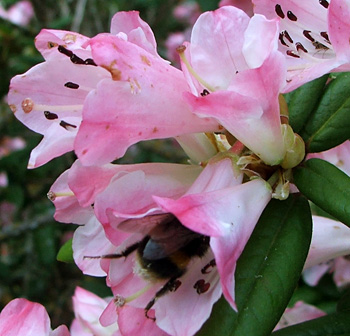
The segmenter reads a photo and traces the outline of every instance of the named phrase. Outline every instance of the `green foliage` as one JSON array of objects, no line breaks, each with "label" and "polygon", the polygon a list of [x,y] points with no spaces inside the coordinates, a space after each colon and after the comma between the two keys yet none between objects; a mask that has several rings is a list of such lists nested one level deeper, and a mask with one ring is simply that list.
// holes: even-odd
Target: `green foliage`
[{"label": "green foliage", "polygon": [[350,194],[350,177],[333,165],[321,159],[310,159],[304,163],[304,165],[297,168],[294,172],[294,182],[302,193],[319,207],[350,227],[350,208],[349,204]]},{"label": "green foliage", "polygon": [[57,260],[62,262],[69,263],[74,263],[73,254],[72,243],[72,239],[69,239],[60,249],[57,255]]}]

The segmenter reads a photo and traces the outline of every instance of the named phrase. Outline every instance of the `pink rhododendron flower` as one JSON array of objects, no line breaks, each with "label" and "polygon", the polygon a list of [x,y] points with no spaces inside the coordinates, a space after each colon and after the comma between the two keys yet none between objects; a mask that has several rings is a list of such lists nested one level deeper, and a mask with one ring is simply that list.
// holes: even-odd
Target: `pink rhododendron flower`
[{"label": "pink rhododendron flower", "polygon": [[16,336],[20,335],[31,336],[69,336],[70,334],[66,326],[62,325],[54,330],[50,329],[50,319],[44,307],[40,304],[31,302],[25,299],[15,299],[6,305],[0,314],[0,336]]},{"label": "pink rhododendron flower", "polygon": [[194,1],[187,1],[181,3],[174,8],[173,13],[174,17],[179,21],[183,21],[191,25],[193,25],[201,13],[200,10],[198,3]]},{"label": "pink rhododendron flower", "polygon": [[191,43],[186,45],[185,57],[189,60],[183,59],[183,69],[189,81],[192,85],[192,95],[187,92],[185,96],[196,115],[216,118],[225,128],[267,164],[272,165],[279,164],[283,159],[285,152],[281,127],[278,96],[285,84],[285,64],[283,56],[277,51],[278,20],[266,20],[263,16],[257,15],[250,19],[244,12],[234,7],[227,6],[214,11],[202,14],[193,27],[191,39]]},{"label": "pink rhododendron flower", "polygon": [[103,299],[92,293],[80,287],[76,287],[74,295],[72,299],[73,301],[73,309],[75,314],[75,318],[72,323],[70,330],[72,336],[117,336],[122,335],[119,330],[118,324],[115,323],[107,327],[102,326],[99,321],[100,316],[110,300],[110,298]]},{"label": "pink rhododendron flower", "polygon": [[293,307],[286,309],[279,322],[275,328],[274,331],[278,330],[285,327],[300,323],[320,317],[326,315],[326,313],[319,309],[313,306],[308,304],[301,301],[297,301]]},{"label": "pink rhododendron flower", "polygon": [[272,1],[268,0],[254,0],[254,12],[265,15],[268,19],[279,18],[280,20],[279,50],[284,53],[287,63],[287,84],[283,92],[289,92],[303,84],[332,71],[350,71],[349,60],[350,50],[348,41],[350,36],[349,31],[350,2],[348,0],[297,1],[276,0]]},{"label": "pink rhododendron flower", "polygon": [[24,140],[22,138],[18,137],[12,138],[5,136],[1,138],[0,145],[0,159],[5,156],[9,155],[11,152],[25,148],[26,144]]},{"label": "pink rhododendron flower", "polygon": [[[149,316],[155,316],[157,326],[171,335],[193,335],[210,315],[212,306],[223,292],[234,308],[234,274],[236,261],[241,253],[261,213],[271,198],[271,189],[261,180],[255,180],[241,185],[242,175],[237,168],[233,168],[231,159],[225,159],[220,161],[211,163],[206,167],[186,193],[182,197],[171,196],[153,196],[154,202],[148,206],[134,220],[118,224],[114,218],[115,229],[124,230],[132,233],[123,242],[111,240],[113,244],[118,246],[116,253],[121,253],[130,246],[141,241],[157,224],[148,219],[151,210],[166,213],[173,213],[181,223],[192,231],[210,237],[210,248],[202,258],[194,258],[188,263],[187,271],[179,279],[180,286],[174,292],[160,297],[151,308]],[[116,296],[126,298],[127,302],[126,306],[119,309],[121,313],[125,307],[145,308],[162,286],[160,282],[150,281],[146,273],[132,255],[125,258],[109,259],[103,259],[100,264],[108,274],[107,281]],[[112,216],[126,215],[122,208],[128,205],[130,211],[135,206],[126,199],[127,203],[121,199],[116,203],[107,193],[100,205],[95,201],[95,208],[99,207],[99,217],[102,223],[107,221],[113,222]],[[125,323],[123,315],[118,314],[118,323]],[[173,319],[181,319],[181,324],[172,324]],[[105,324],[113,322],[112,318],[106,318]]]},{"label": "pink rhododendron flower", "polygon": [[28,25],[34,14],[33,6],[32,5],[30,1],[19,1],[13,5],[7,10],[6,10],[0,6],[0,17],[13,23],[21,26],[25,26]]}]

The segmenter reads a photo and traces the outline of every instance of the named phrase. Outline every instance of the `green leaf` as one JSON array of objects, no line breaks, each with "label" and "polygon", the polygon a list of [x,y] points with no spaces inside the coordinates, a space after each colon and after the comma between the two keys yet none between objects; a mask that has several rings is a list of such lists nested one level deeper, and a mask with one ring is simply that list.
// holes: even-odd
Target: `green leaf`
[{"label": "green leaf", "polygon": [[350,138],[350,120],[349,116],[350,112],[350,73],[342,73],[333,78],[326,88],[317,108],[313,113],[300,135],[303,137],[309,152],[319,152],[327,150],[336,146],[342,143],[346,140]]},{"label": "green leaf", "polygon": [[274,336],[350,336],[350,312],[339,312],[341,313],[336,313],[305,322],[281,329],[277,331],[272,334]]},{"label": "green leaf", "polygon": [[229,335],[236,317],[237,317],[237,314],[223,296],[219,300],[214,306],[210,317],[205,323],[201,329],[195,336],[202,336],[223,335]]},{"label": "green leaf", "polygon": [[347,289],[344,293],[341,298],[338,302],[337,307],[337,311],[339,312],[346,311],[350,313],[350,288],[347,288]]},{"label": "green leaf", "polygon": [[319,78],[301,86],[301,87],[285,95],[285,98],[288,105],[289,114],[289,118],[290,124],[295,132],[299,134],[309,117],[312,113],[318,104],[323,93],[323,89],[328,78],[328,74],[324,76]]},{"label": "green leaf", "polygon": [[74,263],[73,254],[72,243],[72,239],[70,239],[61,247],[57,255],[57,260],[62,262],[69,263]]},{"label": "green leaf", "polygon": [[285,201],[272,200],[262,215],[237,264],[236,276],[236,301],[239,312],[229,335],[260,336],[269,335],[281,317],[296,287],[310,246],[312,230],[312,219],[308,202],[303,196],[292,195]]},{"label": "green leaf", "polygon": [[322,209],[340,221],[349,226],[350,226],[350,177],[333,165],[321,159],[311,159],[306,161],[303,165],[296,168],[293,174],[294,178],[294,182],[300,191],[309,199]]}]

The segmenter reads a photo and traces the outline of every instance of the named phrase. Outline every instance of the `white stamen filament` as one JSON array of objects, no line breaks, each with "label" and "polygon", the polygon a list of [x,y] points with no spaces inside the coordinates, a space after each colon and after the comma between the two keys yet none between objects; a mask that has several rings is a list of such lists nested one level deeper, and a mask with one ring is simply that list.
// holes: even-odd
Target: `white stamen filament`
[{"label": "white stamen filament", "polygon": [[186,66],[188,70],[195,79],[206,88],[210,91],[213,92],[215,91],[215,88],[213,87],[198,75],[188,61],[184,53],[184,52],[185,51],[180,48],[178,48],[178,52],[181,59]]},{"label": "white stamen filament", "polygon": [[154,286],[154,283],[149,283],[143,288],[138,291],[132,295],[128,296],[129,297],[124,298],[124,303],[122,304],[128,303],[138,298],[145,293]]}]

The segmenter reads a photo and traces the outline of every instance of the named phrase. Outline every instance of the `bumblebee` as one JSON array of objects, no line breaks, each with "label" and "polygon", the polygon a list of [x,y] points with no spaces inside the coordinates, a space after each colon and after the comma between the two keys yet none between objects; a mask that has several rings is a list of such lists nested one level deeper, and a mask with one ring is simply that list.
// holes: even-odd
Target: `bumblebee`
[{"label": "bumblebee", "polygon": [[[179,278],[186,273],[188,265],[192,258],[197,257],[203,257],[206,253],[209,247],[210,237],[194,232],[183,226],[179,220],[173,215],[169,213],[163,213],[161,214],[149,215],[142,218],[130,219],[121,222],[118,227],[122,230],[135,232],[146,226],[151,228],[143,239],[131,245],[119,254],[110,254],[101,256],[101,258],[115,258],[128,257],[131,253],[136,252],[136,258],[138,266],[138,274],[143,278],[151,282],[162,280],[168,280],[156,293],[152,300],[145,306],[145,316],[149,319],[148,313],[158,298],[171,291],[175,291],[181,284]],[[215,266],[215,260],[213,260],[202,269],[203,274],[210,267]],[[200,291],[200,284],[196,284],[194,288]]]}]

